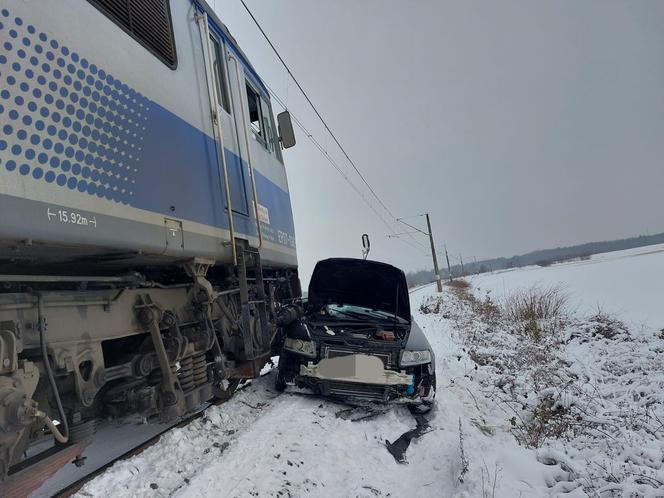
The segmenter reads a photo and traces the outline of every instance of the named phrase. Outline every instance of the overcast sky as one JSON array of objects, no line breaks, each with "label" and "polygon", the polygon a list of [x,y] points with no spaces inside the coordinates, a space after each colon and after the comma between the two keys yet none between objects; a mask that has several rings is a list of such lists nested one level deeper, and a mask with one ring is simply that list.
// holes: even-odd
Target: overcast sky
[{"label": "overcast sky", "polygon": [[[436,243],[467,259],[514,255],[536,249],[664,231],[662,194],[664,179],[664,1],[439,1],[338,0],[333,2],[304,0],[245,0],[361,171],[396,217],[430,212]],[[371,235],[372,258],[396,264],[406,271],[430,267],[430,252],[384,236],[390,231],[297,128],[299,144],[284,153],[294,211],[300,269],[305,284],[316,260],[333,256],[361,256],[361,233]],[[237,0],[210,0],[263,79],[281,96],[359,188],[361,184],[327,136]],[[425,228],[423,218],[408,221]],[[424,248],[429,242],[416,236]]]}]

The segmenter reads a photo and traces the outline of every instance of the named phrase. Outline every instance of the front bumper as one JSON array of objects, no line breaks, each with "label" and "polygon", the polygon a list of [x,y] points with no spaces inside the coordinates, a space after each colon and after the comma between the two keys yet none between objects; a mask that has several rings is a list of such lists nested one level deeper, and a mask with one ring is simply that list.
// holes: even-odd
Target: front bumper
[{"label": "front bumper", "polygon": [[300,375],[311,377],[323,380],[388,386],[409,385],[413,384],[413,376],[405,373],[385,369],[381,360],[375,356],[363,354],[354,354],[330,358],[324,358],[316,364],[312,362],[300,366]]},{"label": "front bumper", "polygon": [[419,403],[432,395],[431,388],[428,393],[424,388],[416,388],[415,384],[416,380],[413,374],[384,368],[384,363],[379,357],[365,354],[353,354],[332,358],[323,358],[317,363],[310,361],[299,366],[299,374],[295,379],[297,385],[311,389],[325,396],[335,397],[347,399],[352,398],[361,400],[402,403]]}]

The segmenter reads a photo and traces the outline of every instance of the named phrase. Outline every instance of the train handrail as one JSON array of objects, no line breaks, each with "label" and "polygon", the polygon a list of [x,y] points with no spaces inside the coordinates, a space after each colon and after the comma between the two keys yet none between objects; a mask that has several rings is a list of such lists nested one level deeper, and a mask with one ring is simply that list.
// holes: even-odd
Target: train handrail
[{"label": "train handrail", "polygon": [[[237,252],[235,238],[233,219],[232,203],[229,184],[222,125],[218,110],[220,106],[217,98],[217,94],[214,84],[214,80],[213,65],[211,59],[210,34],[208,16],[206,12],[201,15],[195,15],[195,20],[199,26],[205,64],[206,77],[211,107],[212,115],[213,127],[219,137],[220,152],[224,183],[224,187],[227,204],[227,209],[230,237],[230,242],[233,258],[234,265],[237,266]],[[203,21],[203,25],[201,29],[201,21]]]},{"label": "train handrail", "polygon": [[233,60],[235,64],[239,95],[240,95],[240,103],[245,142],[247,150],[247,160],[252,183],[253,201],[256,219],[258,233],[259,243],[257,247],[259,249],[262,247],[263,243],[262,231],[260,222],[257,192],[250,144],[249,140],[248,123],[245,112],[245,103],[243,97],[243,88],[240,77],[240,64],[236,57],[229,53],[228,58]]}]

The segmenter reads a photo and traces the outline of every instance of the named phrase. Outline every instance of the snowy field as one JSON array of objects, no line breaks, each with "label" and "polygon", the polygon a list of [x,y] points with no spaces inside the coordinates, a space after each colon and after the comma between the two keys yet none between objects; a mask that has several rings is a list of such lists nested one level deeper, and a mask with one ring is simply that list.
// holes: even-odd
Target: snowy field
[{"label": "snowy field", "polygon": [[[428,416],[429,431],[411,441],[404,463],[398,463],[385,446],[416,426],[416,419],[402,406],[372,413],[296,392],[279,395],[273,390],[274,372],[255,381],[224,405],[210,408],[204,416],[186,427],[173,430],[141,454],[118,463],[82,488],[77,496],[279,497],[535,497],[564,496],[575,497],[664,496],[664,338],[655,334],[664,324],[656,298],[663,295],[660,282],[646,282],[646,275],[655,280],[664,268],[664,247],[652,247],[647,250],[607,254],[585,262],[505,272],[473,278],[475,300],[446,286],[442,296],[431,286],[418,289],[411,294],[413,316],[426,333],[437,355],[438,391],[435,408]],[[484,311],[486,289],[496,296],[530,284],[564,284],[577,311],[552,334],[536,343],[519,334],[517,326]],[[591,319],[598,303],[630,322],[624,328],[612,322],[616,333],[610,334]]]},{"label": "snowy field", "polygon": [[620,315],[622,319],[637,327],[643,325],[647,327],[664,329],[664,244],[594,255],[588,260],[563,263],[545,267],[531,266],[517,269],[497,271],[492,274],[482,274],[469,279],[483,291],[489,290],[497,298],[522,287],[561,285],[569,294],[580,313],[589,314],[597,312],[598,306],[608,313]]}]

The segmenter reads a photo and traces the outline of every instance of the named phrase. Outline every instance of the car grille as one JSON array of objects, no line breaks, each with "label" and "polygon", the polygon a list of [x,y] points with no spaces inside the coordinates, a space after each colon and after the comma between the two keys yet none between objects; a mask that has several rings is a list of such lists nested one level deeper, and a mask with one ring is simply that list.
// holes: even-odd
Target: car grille
[{"label": "car grille", "polygon": [[352,350],[339,348],[335,347],[327,346],[324,351],[325,351],[324,356],[326,358],[332,358],[350,355],[359,354],[367,354],[371,356],[375,356],[381,360],[385,369],[391,369],[392,365],[391,357],[390,353],[368,353],[364,351],[358,350]]},{"label": "car grille", "polygon": [[359,397],[377,400],[381,400],[385,399],[386,386],[376,386],[365,384],[346,382],[331,381],[328,383],[330,395],[349,396]]}]

